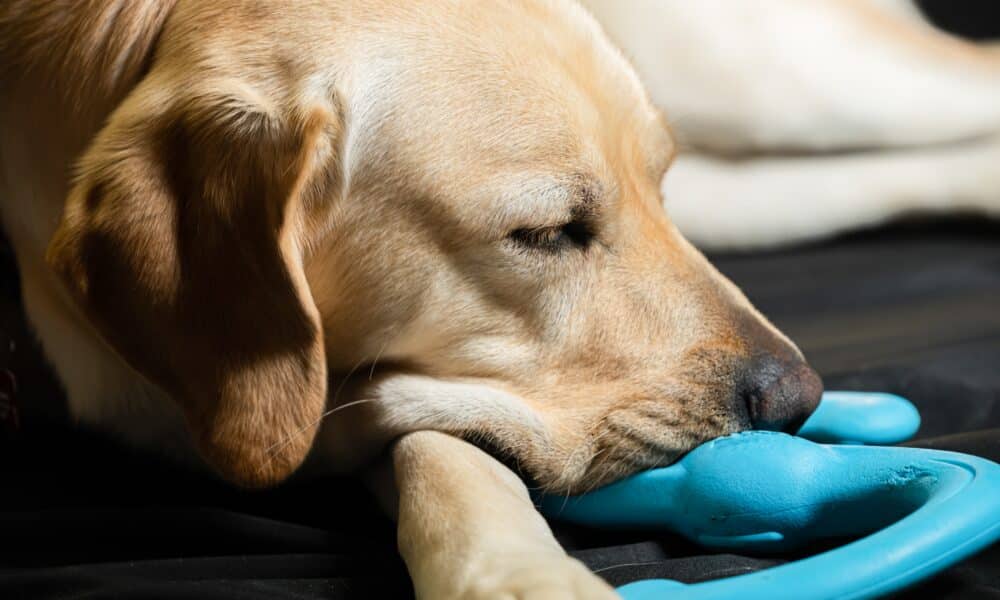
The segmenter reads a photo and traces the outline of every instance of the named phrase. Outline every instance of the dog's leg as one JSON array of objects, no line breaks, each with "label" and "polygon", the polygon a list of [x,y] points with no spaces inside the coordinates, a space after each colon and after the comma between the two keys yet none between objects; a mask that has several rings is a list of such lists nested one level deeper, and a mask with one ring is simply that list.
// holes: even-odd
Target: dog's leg
[{"label": "dog's leg", "polygon": [[697,155],[680,156],[663,181],[665,206],[675,225],[696,244],[707,249],[753,248],[812,239],[914,213],[929,212],[951,213],[968,211],[1000,217],[1000,135],[959,144],[892,151],[796,157],[769,157],[735,161]]},{"label": "dog's leg", "polygon": [[867,0],[878,8],[898,18],[904,19],[914,24],[921,25],[931,25],[920,9],[916,4],[914,0]]},{"label": "dog's leg", "polygon": [[565,553],[532,503],[525,485],[516,475],[483,451],[460,439],[437,432],[416,432],[404,436],[392,448],[395,494],[385,486],[375,486],[388,509],[397,515],[399,526],[399,547],[413,580],[417,597],[426,600],[469,599],[610,599],[618,597],[611,587]]}]

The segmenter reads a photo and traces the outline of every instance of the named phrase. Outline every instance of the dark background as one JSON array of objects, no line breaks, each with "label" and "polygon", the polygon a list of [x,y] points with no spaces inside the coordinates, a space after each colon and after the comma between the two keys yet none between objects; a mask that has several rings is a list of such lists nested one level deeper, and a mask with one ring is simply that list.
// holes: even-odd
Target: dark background
[{"label": "dark background", "polygon": [[917,3],[928,16],[940,27],[961,36],[979,40],[984,40],[996,38],[1000,32],[1000,3],[993,0],[917,0]]},{"label": "dark background", "polygon": [[[15,374],[21,423],[0,425],[0,598],[404,598],[412,594],[405,571],[395,552],[395,531],[358,483],[349,479],[291,482],[275,491],[244,492],[202,475],[191,474],[150,455],[68,423],[60,392],[24,326],[14,263],[8,249],[0,245],[0,370]],[[909,397],[920,407],[924,420],[916,444],[964,451],[1000,460],[1000,225],[971,218],[902,223],[800,248],[760,254],[711,257],[777,325],[797,341],[831,389],[885,390]],[[558,536],[574,553],[616,586],[646,576],[695,581],[741,573],[796,558],[792,556],[757,558],[706,553],[675,538],[642,532],[611,533],[556,525]],[[911,598],[1000,598],[1000,548],[993,547],[905,595]],[[940,25],[979,39],[1000,32],[1000,1],[940,0],[921,2]],[[7,378],[0,376],[0,394],[14,395]]]}]

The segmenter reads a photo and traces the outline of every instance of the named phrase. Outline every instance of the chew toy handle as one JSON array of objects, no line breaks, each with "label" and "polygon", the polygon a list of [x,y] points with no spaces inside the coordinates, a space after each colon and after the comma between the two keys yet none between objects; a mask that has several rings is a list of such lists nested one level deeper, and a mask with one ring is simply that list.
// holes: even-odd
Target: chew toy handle
[{"label": "chew toy handle", "polygon": [[899,443],[909,439],[916,434],[921,422],[917,409],[906,399],[893,394],[870,392],[829,391],[824,393],[818,407],[796,434],[814,441],[828,443],[853,443],[886,445]]}]

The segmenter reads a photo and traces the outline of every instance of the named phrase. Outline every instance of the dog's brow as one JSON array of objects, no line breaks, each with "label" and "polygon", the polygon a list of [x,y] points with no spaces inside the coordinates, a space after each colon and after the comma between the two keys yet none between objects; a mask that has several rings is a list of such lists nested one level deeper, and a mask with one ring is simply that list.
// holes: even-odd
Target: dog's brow
[{"label": "dog's brow", "polygon": [[603,187],[594,179],[586,175],[579,174],[575,177],[574,188],[572,195],[573,201],[570,211],[575,218],[591,214],[597,210],[600,200],[603,195]]},{"label": "dog's brow", "polygon": [[560,195],[563,199],[561,212],[563,216],[574,220],[588,217],[597,212],[599,206],[603,188],[595,179],[585,174],[578,173],[566,180],[559,180],[556,184]]},{"label": "dog's brow", "polygon": [[539,226],[550,220],[554,225],[558,221],[589,214],[596,210],[601,194],[601,188],[591,176],[577,173],[570,175],[531,174],[514,180],[507,180],[501,195],[504,227],[510,222],[519,223],[519,226]]}]

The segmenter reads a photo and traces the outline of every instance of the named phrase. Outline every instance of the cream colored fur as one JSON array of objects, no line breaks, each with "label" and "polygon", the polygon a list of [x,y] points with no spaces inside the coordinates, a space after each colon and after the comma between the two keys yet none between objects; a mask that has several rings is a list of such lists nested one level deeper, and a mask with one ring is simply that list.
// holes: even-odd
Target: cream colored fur
[{"label": "cream colored fur", "polygon": [[583,0],[636,66],[657,105],[666,111],[684,151],[663,184],[666,207],[677,226],[698,246],[708,248],[754,248],[819,238],[912,213],[939,214],[972,212],[1000,217],[1000,184],[995,167],[1000,151],[1000,62],[990,47],[963,41],[933,28],[909,0],[629,0]]}]

